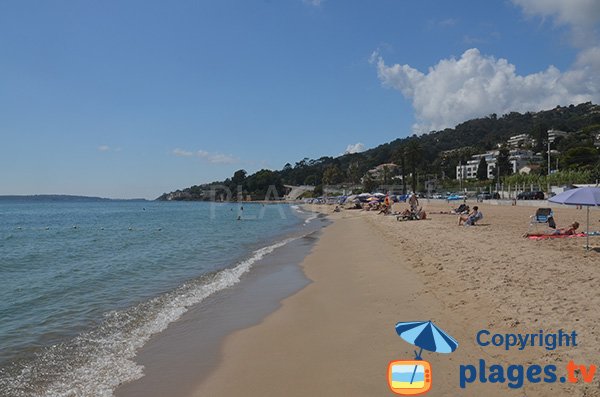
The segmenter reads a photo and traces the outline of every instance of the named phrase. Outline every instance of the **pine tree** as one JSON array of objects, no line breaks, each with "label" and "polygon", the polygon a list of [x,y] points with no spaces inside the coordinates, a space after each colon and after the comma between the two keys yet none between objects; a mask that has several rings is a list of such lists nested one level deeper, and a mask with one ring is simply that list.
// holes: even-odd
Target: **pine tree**
[{"label": "pine tree", "polygon": [[488,164],[485,158],[486,157],[481,157],[477,170],[477,179],[480,180],[487,180],[488,178]]},{"label": "pine tree", "polygon": [[511,175],[513,170],[509,158],[510,154],[508,148],[502,147],[499,151],[497,158],[497,165],[498,169],[496,171],[500,176],[504,176]]}]

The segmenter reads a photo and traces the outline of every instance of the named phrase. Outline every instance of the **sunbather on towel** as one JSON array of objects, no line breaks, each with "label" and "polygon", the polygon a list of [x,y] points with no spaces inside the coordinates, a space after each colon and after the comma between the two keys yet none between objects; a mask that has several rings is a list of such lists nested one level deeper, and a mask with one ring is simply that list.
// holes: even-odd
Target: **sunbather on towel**
[{"label": "sunbather on towel", "polygon": [[548,233],[527,233],[523,236],[525,237],[534,236],[545,236],[568,235],[573,235],[577,233],[577,229],[579,228],[579,223],[575,221],[570,226],[563,228],[558,228]]},{"label": "sunbather on towel", "polygon": [[475,225],[476,222],[483,218],[483,216],[482,212],[478,210],[478,206],[474,206],[473,211],[469,214],[460,216],[459,219],[458,225],[462,225],[463,223],[470,226]]}]

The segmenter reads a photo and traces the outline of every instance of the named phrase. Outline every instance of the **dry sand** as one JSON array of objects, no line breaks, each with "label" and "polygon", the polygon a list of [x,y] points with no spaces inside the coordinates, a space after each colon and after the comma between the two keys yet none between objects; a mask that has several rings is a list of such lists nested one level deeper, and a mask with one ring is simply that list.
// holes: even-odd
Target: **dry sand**
[{"label": "dry sand", "polygon": [[[510,389],[506,384],[474,383],[459,389],[459,369],[461,364],[476,364],[485,358],[487,365],[536,364],[556,364],[558,377],[566,375],[565,365],[570,360],[587,365],[600,363],[599,305],[600,301],[599,250],[584,251],[585,238],[532,241],[522,237],[536,208],[480,205],[485,217],[479,227],[458,227],[456,216],[432,214],[427,221],[397,222],[395,217],[360,211],[345,210],[330,216],[334,219],[302,266],[311,284],[282,302],[282,307],[256,326],[236,332],[228,337],[222,348],[220,364],[196,390],[193,396],[393,396],[385,381],[388,361],[413,358],[413,347],[396,335],[394,326],[397,321],[432,320],[461,344],[453,354],[423,353],[423,358],[431,363],[433,384],[428,396],[600,396],[598,374],[591,384],[524,384],[523,389]],[[539,347],[529,347],[522,351],[478,346],[475,341],[476,332],[483,329],[496,333],[524,333],[577,331],[578,347],[560,347],[552,352]],[[575,220],[585,226],[585,211],[567,207],[555,209],[557,223],[562,227]],[[428,211],[449,210],[447,203],[425,204]],[[592,230],[600,230],[600,211],[592,211]],[[592,237],[591,245],[600,246],[600,237]]]}]

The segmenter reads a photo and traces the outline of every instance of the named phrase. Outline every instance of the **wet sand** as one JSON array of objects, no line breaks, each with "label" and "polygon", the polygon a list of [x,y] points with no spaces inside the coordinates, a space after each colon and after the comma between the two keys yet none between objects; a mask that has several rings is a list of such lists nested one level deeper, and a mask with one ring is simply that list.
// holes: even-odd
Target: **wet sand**
[{"label": "wet sand", "polygon": [[320,218],[314,220],[311,225],[298,232],[298,238],[273,252],[254,264],[250,272],[244,275],[238,285],[221,291],[192,307],[179,320],[172,324],[163,332],[154,336],[137,354],[136,361],[144,367],[144,375],[141,379],[121,385],[114,393],[116,397],[174,397],[190,395],[200,381],[208,375],[218,363],[220,346],[225,337],[236,330],[246,328],[256,324],[279,307],[281,301],[310,283],[298,265],[308,253],[317,240],[322,227],[330,222]]}]

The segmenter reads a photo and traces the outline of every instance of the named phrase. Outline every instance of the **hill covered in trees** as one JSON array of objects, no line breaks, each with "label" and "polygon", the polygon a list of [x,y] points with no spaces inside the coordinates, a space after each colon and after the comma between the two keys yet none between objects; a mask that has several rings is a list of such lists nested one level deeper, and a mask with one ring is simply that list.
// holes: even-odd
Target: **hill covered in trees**
[{"label": "hill covered in trees", "polygon": [[[353,186],[362,185],[365,190],[374,190],[377,186],[390,184],[394,176],[402,175],[402,181],[423,190],[419,176],[439,180],[451,180],[455,178],[457,165],[468,160],[474,154],[497,148],[505,143],[512,135],[529,134],[535,143],[529,148],[543,156],[547,155],[548,130],[554,129],[571,133],[554,141],[550,149],[560,153],[557,159],[561,169],[589,171],[590,178],[600,178],[600,155],[597,147],[600,133],[600,106],[588,102],[544,111],[523,113],[513,112],[500,116],[493,114],[483,118],[473,119],[460,124],[453,128],[400,138],[360,153],[314,159],[305,158],[294,163],[287,163],[281,170],[273,171],[264,169],[248,176],[245,170],[239,170],[230,178],[223,181],[194,186],[162,195],[157,200],[236,200],[249,196],[253,199],[273,198],[275,194],[281,197],[285,185],[314,185],[318,195],[324,185],[346,184]],[[383,167],[383,171],[374,176],[366,171],[383,164],[395,164]],[[548,172],[543,162],[535,172],[542,174]]]}]

